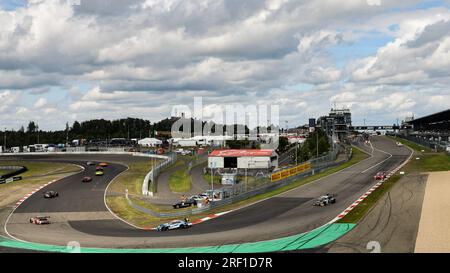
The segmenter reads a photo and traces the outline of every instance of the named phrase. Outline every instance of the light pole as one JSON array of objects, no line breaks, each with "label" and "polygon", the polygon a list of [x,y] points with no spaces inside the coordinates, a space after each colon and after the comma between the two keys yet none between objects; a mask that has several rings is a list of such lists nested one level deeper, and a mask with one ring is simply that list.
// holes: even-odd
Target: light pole
[{"label": "light pole", "polygon": [[211,191],[212,201],[214,198],[214,186],[213,173],[213,169],[215,166],[215,162],[211,162],[210,166],[211,172],[211,189],[212,193]]},{"label": "light pole", "polygon": [[318,137],[318,131],[316,131],[316,147],[317,159],[319,156],[319,151],[318,148],[319,150]]},{"label": "light pole", "polygon": [[248,185],[248,178],[247,173],[248,165],[248,161],[247,163],[247,167],[245,169],[245,191],[247,191]]},{"label": "light pole", "polygon": [[4,152],[6,152],[6,147],[7,149],[6,144],[6,126],[4,129]]}]

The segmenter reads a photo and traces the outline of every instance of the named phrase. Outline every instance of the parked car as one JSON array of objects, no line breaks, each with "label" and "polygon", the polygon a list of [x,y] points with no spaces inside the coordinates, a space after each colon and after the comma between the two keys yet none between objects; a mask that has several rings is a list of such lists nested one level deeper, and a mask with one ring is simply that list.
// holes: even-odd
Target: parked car
[{"label": "parked car", "polygon": [[82,181],[83,183],[87,183],[92,181],[92,177],[88,176],[84,177],[83,177]]},{"label": "parked car", "polygon": [[48,199],[55,198],[59,196],[59,193],[55,191],[48,191],[44,193],[44,198]]},{"label": "parked car", "polygon": [[325,195],[320,197],[312,204],[315,206],[321,206],[321,207],[336,203],[336,200],[335,195],[331,194],[327,194]]},{"label": "parked car", "polygon": [[49,218],[51,218],[48,216],[38,216],[30,218],[30,223],[38,225],[41,225],[50,224]]},{"label": "parked car", "polygon": [[165,231],[177,229],[183,229],[188,228],[192,226],[192,223],[189,222],[185,220],[175,220],[168,223],[165,223],[160,225],[155,229],[158,231]]},{"label": "parked car", "polygon": [[386,179],[387,175],[386,177],[386,172],[378,172],[374,177],[375,180],[382,180]]}]

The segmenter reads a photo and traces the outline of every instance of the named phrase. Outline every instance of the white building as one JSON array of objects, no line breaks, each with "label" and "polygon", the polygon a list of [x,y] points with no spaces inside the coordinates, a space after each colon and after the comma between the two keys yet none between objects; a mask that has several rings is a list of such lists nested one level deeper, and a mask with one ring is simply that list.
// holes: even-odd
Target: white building
[{"label": "white building", "polygon": [[219,150],[215,150],[209,154],[208,161],[208,166],[213,169],[218,168],[226,168],[249,169],[270,169],[278,167],[278,157],[277,153],[273,150],[269,149],[221,149]]},{"label": "white building", "polygon": [[306,141],[306,137],[304,136],[287,136],[289,144],[293,144],[295,143],[302,144]]},{"label": "white building", "polygon": [[154,147],[162,145],[164,143],[161,140],[153,138],[145,138],[138,141],[138,145],[142,146],[143,147]]},{"label": "white building", "polygon": [[200,135],[199,136],[195,136],[191,138],[174,138],[170,139],[170,142],[175,146],[187,147],[202,146],[224,146],[227,140],[231,140],[234,138],[231,136],[212,135],[208,135],[204,136]]}]

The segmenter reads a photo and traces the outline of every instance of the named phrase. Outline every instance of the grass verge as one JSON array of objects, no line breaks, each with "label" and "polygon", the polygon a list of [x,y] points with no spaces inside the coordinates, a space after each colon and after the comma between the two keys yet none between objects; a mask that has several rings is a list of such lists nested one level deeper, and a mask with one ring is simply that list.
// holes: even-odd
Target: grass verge
[{"label": "grass verge", "polygon": [[424,153],[413,157],[412,161],[408,164],[404,170],[407,172],[427,172],[446,171],[450,171],[450,156],[445,153]]},{"label": "grass verge", "polygon": [[109,208],[118,216],[122,219],[134,225],[145,228],[147,227],[151,227],[160,223],[161,223],[161,219],[154,217],[136,210],[129,205],[125,197],[126,196],[108,196],[106,199]]},{"label": "grass verge", "polygon": [[127,188],[130,194],[142,194],[142,184],[145,177],[147,173],[151,170],[152,166],[151,160],[147,161],[137,162],[130,162],[128,165],[129,169],[121,174],[113,181],[108,190],[108,193],[114,193],[123,194]]},{"label": "grass verge", "polygon": [[172,192],[177,193],[184,193],[190,191],[192,182],[191,177],[186,166],[185,166],[181,168],[172,173],[169,177],[169,187]]}]

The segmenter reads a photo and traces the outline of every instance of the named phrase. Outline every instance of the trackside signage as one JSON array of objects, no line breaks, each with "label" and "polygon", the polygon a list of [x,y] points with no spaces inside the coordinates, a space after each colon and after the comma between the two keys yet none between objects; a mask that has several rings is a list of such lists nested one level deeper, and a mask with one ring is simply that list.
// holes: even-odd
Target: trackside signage
[{"label": "trackside signage", "polygon": [[277,172],[272,174],[271,177],[271,181],[274,182],[282,180],[296,175],[302,173],[311,169],[311,165],[308,161],[307,163],[301,164],[294,167]]}]

